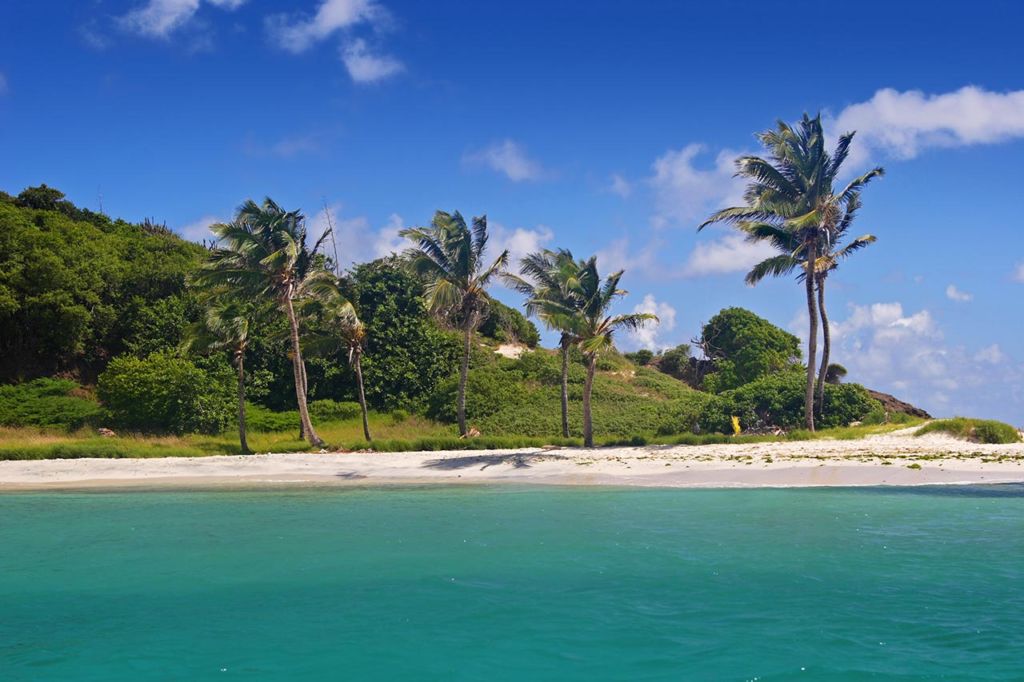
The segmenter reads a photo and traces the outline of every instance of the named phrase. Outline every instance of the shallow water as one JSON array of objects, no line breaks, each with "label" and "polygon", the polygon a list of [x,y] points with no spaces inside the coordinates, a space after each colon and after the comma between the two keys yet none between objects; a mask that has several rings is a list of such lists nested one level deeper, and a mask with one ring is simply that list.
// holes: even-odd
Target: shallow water
[{"label": "shallow water", "polygon": [[0,680],[390,679],[477,680],[1024,679],[1024,485],[983,488],[759,490],[658,490],[462,488],[264,492],[45,493],[0,495]]}]

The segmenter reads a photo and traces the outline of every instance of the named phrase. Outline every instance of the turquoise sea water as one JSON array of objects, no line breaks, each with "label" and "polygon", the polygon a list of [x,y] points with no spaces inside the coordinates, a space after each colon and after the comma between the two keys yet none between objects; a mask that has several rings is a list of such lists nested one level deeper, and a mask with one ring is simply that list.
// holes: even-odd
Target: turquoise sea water
[{"label": "turquoise sea water", "polygon": [[0,495],[0,680],[693,680],[1024,679],[1024,486],[983,488],[680,491],[652,490],[474,488],[252,492],[49,493]]}]

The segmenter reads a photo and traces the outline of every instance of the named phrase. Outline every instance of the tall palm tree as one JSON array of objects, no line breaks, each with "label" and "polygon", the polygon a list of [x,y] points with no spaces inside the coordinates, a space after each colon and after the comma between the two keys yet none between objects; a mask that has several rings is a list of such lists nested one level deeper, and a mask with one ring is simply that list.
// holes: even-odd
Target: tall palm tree
[{"label": "tall palm tree", "polygon": [[317,315],[324,323],[325,332],[314,336],[307,336],[308,343],[313,347],[314,351],[336,351],[339,345],[347,352],[349,365],[353,368],[357,382],[357,397],[360,405],[364,437],[368,442],[372,442],[368,421],[368,415],[361,361],[367,337],[366,327],[359,318],[352,303],[345,298],[339,286],[324,289],[302,307],[302,315]]},{"label": "tall palm tree", "polygon": [[555,298],[537,300],[534,304],[553,313],[559,311],[574,320],[571,326],[571,332],[586,361],[586,374],[583,397],[583,418],[584,446],[593,448],[593,432],[591,402],[592,392],[598,357],[603,352],[613,347],[613,339],[616,332],[622,329],[633,330],[640,328],[649,321],[657,321],[658,317],[649,313],[636,313],[610,316],[609,311],[616,299],[626,295],[627,291],[619,289],[618,285],[624,271],[620,270],[603,279],[599,276],[596,257],[578,263],[578,274],[567,292],[572,301],[568,304]]},{"label": "tall palm tree", "polygon": [[[755,156],[743,156],[736,160],[737,175],[750,181],[744,195],[746,206],[727,208],[715,213],[699,226],[698,230],[717,222],[736,225],[748,233],[760,224],[790,232],[799,248],[791,253],[808,263],[818,263],[819,245],[833,234],[849,202],[858,196],[861,188],[874,178],[885,174],[881,166],[855,178],[839,191],[833,188],[855,133],[847,133],[840,137],[834,152],[830,155],[825,148],[825,136],[819,115],[811,119],[806,113],[796,127],[779,120],[775,129],[757,135],[769,154],[767,159]],[[819,314],[817,303],[817,267],[808,267],[804,279],[809,323],[805,417],[807,428],[814,431],[815,373]]]},{"label": "tall palm tree", "polygon": [[[507,284],[527,297],[525,305],[528,316],[537,316],[547,328],[560,332],[561,378],[561,425],[563,437],[569,437],[568,408],[568,372],[570,347],[576,342],[574,332],[579,311],[575,307],[578,300],[572,293],[576,286],[580,265],[569,250],[562,249],[555,251],[545,249],[528,255],[520,261],[520,276],[509,273],[504,273],[503,278]],[[546,301],[557,301],[557,307],[546,305]]]},{"label": "tall palm tree", "polygon": [[[841,261],[878,240],[874,235],[864,234],[843,245],[857,212],[862,205],[858,191],[848,201],[843,209],[843,214],[830,233],[823,233],[817,249],[819,255],[815,268],[815,278],[817,294],[817,306],[821,322],[823,337],[822,358],[817,377],[816,410],[819,417],[824,413],[824,389],[830,364],[831,338],[826,306],[825,287],[828,276],[837,269]],[[806,278],[806,262],[803,257],[804,252],[795,233],[766,223],[756,223],[741,226],[751,241],[767,241],[778,251],[778,255],[770,257],[755,265],[746,276],[746,283],[753,286],[767,276],[781,276],[798,272],[798,281]]]},{"label": "tall palm tree", "polygon": [[501,252],[495,260],[488,265],[484,259],[488,237],[486,216],[474,217],[470,228],[459,212],[451,214],[438,210],[429,226],[404,229],[399,234],[416,244],[405,252],[414,272],[426,281],[425,291],[427,306],[433,313],[454,319],[460,324],[463,334],[463,355],[461,363],[457,401],[457,416],[460,435],[466,436],[466,387],[473,334],[481,322],[490,299],[486,289],[495,276],[504,270],[508,261],[508,250]]},{"label": "tall palm tree", "polygon": [[204,265],[194,278],[200,285],[226,287],[236,296],[250,300],[273,302],[288,318],[294,379],[302,434],[312,446],[321,447],[325,444],[313,427],[307,407],[305,366],[302,358],[299,321],[295,308],[296,302],[314,293],[320,288],[333,286],[335,277],[326,267],[320,249],[329,233],[325,232],[312,248],[308,247],[304,215],[298,211],[286,211],[267,197],[261,205],[248,199],[239,209],[232,223],[212,225],[211,230],[218,240]]},{"label": "tall palm tree", "polygon": [[245,391],[246,377],[244,363],[254,324],[261,312],[254,304],[218,292],[210,297],[210,303],[204,311],[200,321],[190,328],[186,342],[189,347],[202,351],[227,350],[231,355],[231,361],[236,370],[237,378],[238,422],[240,446],[242,454],[250,454],[247,439],[245,403]]}]

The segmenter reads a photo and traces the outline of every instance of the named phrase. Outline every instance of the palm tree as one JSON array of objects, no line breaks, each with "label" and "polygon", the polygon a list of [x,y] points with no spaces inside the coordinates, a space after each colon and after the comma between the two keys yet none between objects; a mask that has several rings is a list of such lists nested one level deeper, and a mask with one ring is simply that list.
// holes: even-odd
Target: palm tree
[{"label": "palm tree", "polygon": [[465,416],[466,388],[473,333],[479,325],[490,299],[486,289],[492,279],[505,269],[508,259],[508,250],[501,252],[495,260],[485,267],[484,255],[488,238],[486,216],[473,218],[471,229],[459,212],[451,214],[438,210],[429,226],[404,229],[399,234],[416,244],[405,252],[414,272],[426,281],[425,291],[427,306],[433,313],[456,320],[461,326],[463,334],[463,355],[460,370],[457,403],[457,416],[460,435],[467,436],[467,429]]},{"label": "palm tree", "polygon": [[613,336],[619,329],[636,330],[649,321],[657,321],[658,317],[649,313],[636,313],[612,316],[608,313],[614,301],[629,293],[617,287],[624,271],[615,272],[603,280],[598,273],[596,257],[592,256],[588,260],[577,263],[578,272],[571,286],[567,287],[568,303],[554,297],[535,301],[534,305],[552,314],[562,314],[572,321],[569,332],[575,340],[586,361],[586,374],[583,397],[583,430],[585,447],[593,447],[593,435],[591,398],[598,357],[603,352],[613,347]]},{"label": "palm tree", "polygon": [[[698,227],[698,231],[715,222],[734,224],[749,234],[761,225],[791,233],[797,248],[790,254],[808,263],[818,263],[820,243],[828,243],[850,202],[858,197],[860,189],[874,178],[885,173],[878,167],[854,179],[838,192],[833,188],[855,133],[847,133],[839,138],[835,151],[830,155],[825,148],[825,136],[819,115],[812,119],[806,113],[796,127],[779,120],[776,129],[758,134],[759,139],[768,152],[768,159],[755,156],[743,156],[736,160],[737,175],[751,180],[743,197],[748,205],[719,210]],[[805,268],[804,282],[809,323],[805,416],[807,428],[814,431],[815,371],[819,315],[817,303],[817,267]]]},{"label": "palm tree", "polygon": [[[576,285],[580,265],[569,250],[562,249],[555,251],[545,249],[528,255],[521,259],[520,276],[509,273],[503,275],[504,282],[527,297],[525,304],[527,315],[538,317],[547,328],[560,332],[561,378],[561,425],[563,437],[569,437],[568,408],[568,379],[569,351],[576,339],[573,333],[579,311],[573,307],[578,299],[571,294]],[[555,307],[544,304],[550,300],[557,302],[559,306]]]},{"label": "palm tree", "polygon": [[313,427],[307,407],[305,366],[302,358],[299,323],[295,303],[316,292],[319,288],[333,286],[335,277],[325,266],[323,256],[318,252],[329,232],[322,235],[312,248],[308,248],[304,216],[298,211],[286,211],[267,197],[261,206],[248,199],[239,209],[233,222],[210,226],[218,242],[194,280],[201,285],[229,289],[235,296],[249,300],[272,302],[288,317],[296,395],[302,433],[312,446],[321,447],[325,444]]},{"label": "palm tree", "polygon": [[348,361],[356,376],[357,384],[357,395],[361,410],[363,433],[367,442],[372,442],[368,421],[368,414],[361,363],[361,357],[365,346],[367,335],[365,326],[359,318],[353,305],[343,295],[340,287],[335,286],[320,292],[302,308],[302,315],[318,314],[325,322],[327,332],[308,339],[315,350],[337,350],[339,342],[348,355]]},{"label": "palm tree", "polygon": [[244,359],[251,338],[253,325],[261,312],[255,305],[217,292],[210,295],[211,304],[205,309],[199,322],[190,328],[186,342],[189,347],[202,351],[229,350],[237,375],[238,423],[241,454],[250,454],[247,440],[245,402],[245,374]]},{"label": "palm tree", "polygon": [[[824,390],[830,365],[831,336],[825,301],[825,287],[828,276],[837,269],[840,261],[878,240],[875,236],[868,234],[857,237],[844,246],[842,244],[862,203],[859,192],[851,196],[843,210],[843,215],[830,234],[823,234],[817,249],[819,255],[815,268],[815,278],[817,294],[817,306],[820,317],[823,335],[822,358],[817,377],[816,410],[819,417],[824,413]],[[806,279],[806,263],[803,257],[803,251],[795,233],[764,223],[756,223],[740,227],[747,233],[749,241],[769,241],[780,254],[768,258],[754,266],[746,277],[747,284],[754,286],[766,276],[783,276],[799,270],[798,280]]]}]

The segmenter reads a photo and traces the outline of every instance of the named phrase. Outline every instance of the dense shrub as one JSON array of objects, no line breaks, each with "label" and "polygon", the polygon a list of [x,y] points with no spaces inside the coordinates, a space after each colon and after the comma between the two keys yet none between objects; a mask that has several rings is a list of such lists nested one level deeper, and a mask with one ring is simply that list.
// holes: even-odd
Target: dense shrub
[{"label": "dense shrub", "polygon": [[234,388],[230,369],[225,373],[201,369],[189,360],[166,353],[157,353],[142,359],[130,356],[121,356],[112,360],[99,379],[98,394],[115,426],[149,432],[184,433],[192,432],[215,433],[222,431],[231,419],[236,406]]},{"label": "dense shrub", "polygon": [[[804,416],[805,377],[800,372],[786,372],[765,376],[748,384],[713,397],[706,405],[698,421],[701,431],[732,433],[732,416],[739,417],[741,428],[746,431],[777,427],[787,429],[798,427],[802,424]],[[861,386],[855,384],[826,385],[824,413],[817,423],[822,428],[845,426],[851,422],[860,420],[879,406]]]},{"label": "dense shrub", "polygon": [[704,378],[705,389],[716,393],[736,388],[767,375],[786,371],[796,365],[800,357],[799,339],[751,312],[741,308],[727,308],[715,315],[702,329],[701,346],[708,357],[714,361],[715,371]]},{"label": "dense shrub", "polygon": [[642,349],[631,353],[625,353],[624,357],[639,366],[645,366],[649,365],[654,357],[654,353],[648,349]]},{"label": "dense shrub", "polygon": [[285,411],[274,411],[258,405],[247,404],[246,411],[246,418],[247,430],[254,433],[263,432],[273,432],[298,431],[300,427],[300,418],[297,410]]},{"label": "dense shrub", "polygon": [[361,413],[361,409],[358,402],[338,402],[331,400],[319,400],[309,403],[309,411],[313,420],[328,421],[338,421],[351,419],[360,417]]},{"label": "dense shrub", "polygon": [[933,421],[923,426],[915,432],[916,436],[937,432],[943,432],[978,443],[993,444],[1019,443],[1021,439],[1017,429],[1008,424],[993,420],[986,420],[957,417],[950,419],[945,419]]},{"label": "dense shrub", "polygon": [[94,424],[102,412],[100,405],[94,399],[72,395],[80,390],[78,384],[70,380],[46,378],[41,378],[22,384],[0,386],[0,426],[34,426],[72,430],[88,424]]},{"label": "dense shrub", "polygon": [[492,299],[489,305],[489,312],[479,328],[480,334],[500,342],[517,342],[522,343],[532,348],[536,346],[540,339],[539,333],[535,325],[530,321],[519,311]]},{"label": "dense shrub", "polygon": [[[466,413],[468,420],[476,420],[493,414],[510,404],[521,404],[525,402],[528,394],[522,383],[522,375],[517,372],[494,371],[491,367],[470,370],[467,386]],[[438,421],[449,422],[456,422],[458,377],[454,376],[443,382],[431,397],[428,405],[427,416]]]}]

